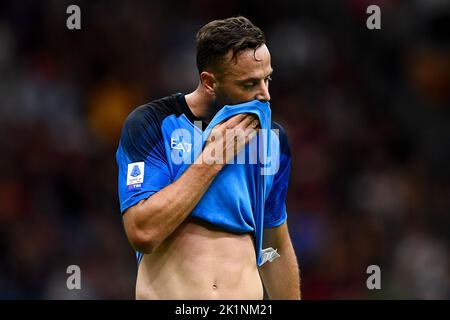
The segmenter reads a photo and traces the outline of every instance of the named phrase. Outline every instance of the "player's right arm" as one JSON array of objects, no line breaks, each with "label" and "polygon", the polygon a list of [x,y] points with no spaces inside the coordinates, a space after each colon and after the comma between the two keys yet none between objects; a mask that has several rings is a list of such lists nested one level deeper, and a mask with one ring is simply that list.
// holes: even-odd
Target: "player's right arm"
[{"label": "player's right arm", "polygon": [[[217,138],[213,141],[208,141],[199,157],[177,180],[126,209],[123,213],[123,220],[127,236],[134,249],[146,254],[153,253],[163,241],[185,220],[204,194],[215,177],[229,159],[239,152],[243,146],[255,136],[250,134],[243,142],[237,140],[238,145],[233,141],[226,141],[225,129],[237,129],[253,131],[257,124],[256,115],[241,114],[235,116],[220,124],[213,129],[216,133],[218,130],[221,134],[214,134]],[[207,163],[199,160],[208,155],[210,160],[211,150],[222,150],[225,161],[211,161]]]}]

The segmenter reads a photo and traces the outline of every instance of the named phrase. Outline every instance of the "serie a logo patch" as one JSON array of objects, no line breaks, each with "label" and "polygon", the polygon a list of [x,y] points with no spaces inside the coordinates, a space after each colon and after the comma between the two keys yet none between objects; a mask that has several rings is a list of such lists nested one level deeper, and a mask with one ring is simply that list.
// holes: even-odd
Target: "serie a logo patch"
[{"label": "serie a logo patch", "polygon": [[141,187],[141,185],[144,181],[144,162],[134,162],[136,163],[132,163],[128,164],[127,177],[127,186],[130,190],[130,188],[134,188]]}]

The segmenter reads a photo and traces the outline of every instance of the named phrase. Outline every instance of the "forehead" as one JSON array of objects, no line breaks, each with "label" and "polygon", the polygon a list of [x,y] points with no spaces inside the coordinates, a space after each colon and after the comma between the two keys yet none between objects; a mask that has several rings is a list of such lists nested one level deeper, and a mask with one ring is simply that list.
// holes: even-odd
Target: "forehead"
[{"label": "forehead", "polygon": [[270,52],[265,44],[255,50],[253,49],[247,49],[237,53],[235,60],[231,60],[232,56],[232,51],[230,50],[227,54],[226,59],[226,63],[225,76],[236,78],[263,78],[267,76],[272,71],[271,64],[271,59]]}]

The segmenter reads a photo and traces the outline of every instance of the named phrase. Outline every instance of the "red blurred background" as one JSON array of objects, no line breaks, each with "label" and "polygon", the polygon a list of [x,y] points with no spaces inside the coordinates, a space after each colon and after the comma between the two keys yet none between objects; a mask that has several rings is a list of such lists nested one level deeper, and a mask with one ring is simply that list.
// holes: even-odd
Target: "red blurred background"
[{"label": "red blurred background", "polygon": [[[287,203],[289,227],[302,272],[302,290],[304,299],[450,299],[449,245],[450,241],[450,7],[448,1],[277,1],[270,4],[254,1],[229,1],[218,3],[204,0],[172,1],[41,1],[22,0],[0,2],[0,206],[0,299],[133,299],[137,262],[123,230],[117,195],[117,171],[115,153],[122,124],[128,113],[140,104],[176,92],[188,92],[196,87],[195,34],[200,27],[211,20],[243,14],[266,32],[274,72],[271,90],[273,118],[286,128],[293,156],[293,164]],[[69,291],[66,286],[66,267],[73,264],[79,265],[82,272],[82,290]],[[67,30],[66,7],[76,3],[81,9],[81,30]],[[373,263],[381,268],[382,290],[368,290],[366,268]],[[381,7],[381,30],[368,30],[366,9],[372,3]]]}]

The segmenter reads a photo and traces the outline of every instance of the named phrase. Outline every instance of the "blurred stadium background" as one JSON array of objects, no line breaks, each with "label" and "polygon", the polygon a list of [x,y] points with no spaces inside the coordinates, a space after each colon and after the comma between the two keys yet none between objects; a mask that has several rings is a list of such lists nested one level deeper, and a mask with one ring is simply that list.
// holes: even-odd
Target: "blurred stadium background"
[{"label": "blurred stadium background", "polygon": [[[115,152],[121,127],[126,115],[136,106],[165,95],[192,90],[197,84],[194,38],[198,28],[210,20],[242,14],[248,17],[266,33],[275,71],[271,85],[273,118],[286,128],[294,158],[288,198],[289,226],[302,271],[302,290],[305,299],[450,299],[450,93],[449,0],[377,1],[356,0],[334,1],[276,1],[270,2],[228,0],[220,2],[202,0],[176,1],[45,1],[0,1],[0,251],[0,299],[130,299],[134,297],[136,262],[123,230],[117,195]],[[72,32],[66,28],[66,9],[71,3],[81,6],[82,30]],[[80,265],[82,274],[82,290],[69,291],[66,287],[66,267],[73,264]],[[382,29],[371,31],[366,28],[366,7],[372,4],[381,6]],[[380,265],[382,290],[366,289],[366,267],[372,264]]]}]

